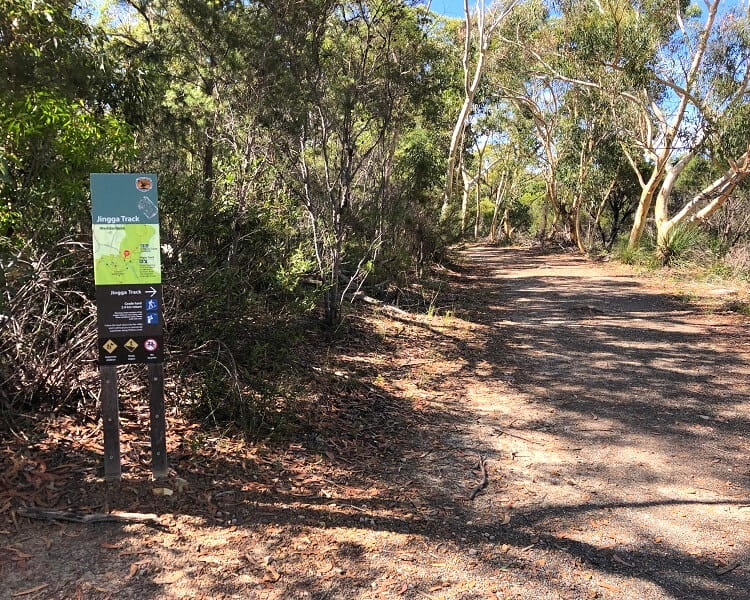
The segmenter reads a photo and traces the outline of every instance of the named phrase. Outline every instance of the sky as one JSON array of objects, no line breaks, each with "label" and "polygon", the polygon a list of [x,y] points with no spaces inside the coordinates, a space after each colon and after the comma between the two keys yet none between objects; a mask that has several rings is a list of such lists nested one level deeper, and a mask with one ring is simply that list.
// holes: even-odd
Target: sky
[{"label": "sky", "polygon": [[[431,5],[431,9],[436,12],[447,16],[464,18],[464,0],[432,0]],[[747,8],[748,4],[748,0],[723,0],[721,10],[727,10],[736,6]],[[469,4],[472,9],[476,6],[476,0],[470,0]],[[700,0],[697,2],[698,6],[704,7]],[[430,0],[421,0],[426,4]],[[486,0],[488,6],[491,0]]]},{"label": "sky", "polygon": [[[430,7],[434,11],[441,14],[452,17],[464,17],[464,0],[432,0]],[[476,0],[470,0],[470,7],[474,6]],[[430,0],[426,0],[425,3]]]}]

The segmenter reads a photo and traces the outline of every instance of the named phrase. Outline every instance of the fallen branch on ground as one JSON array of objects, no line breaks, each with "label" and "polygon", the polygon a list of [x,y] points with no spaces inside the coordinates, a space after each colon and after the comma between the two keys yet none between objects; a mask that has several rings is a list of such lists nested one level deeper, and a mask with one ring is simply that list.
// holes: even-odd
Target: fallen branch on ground
[{"label": "fallen branch on ground", "polygon": [[385,303],[375,298],[368,296],[361,291],[357,291],[351,295],[351,301],[353,302],[358,300],[378,307],[382,310],[387,313],[393,314],[404,317],[411,317],[410,313],[399,308]]},{"label": "fallen branch on ground", "polygon": [[16,513],[20,516],[33,519],[55,521],[67,521],[87,524],[101,522],[133,522],[151,524],[149,525],[163,526],[159,520],[158,515],[151,513],[137,513],[121,512],[81,514],[72,512],[43,509],[36,507],[20,507]]}]

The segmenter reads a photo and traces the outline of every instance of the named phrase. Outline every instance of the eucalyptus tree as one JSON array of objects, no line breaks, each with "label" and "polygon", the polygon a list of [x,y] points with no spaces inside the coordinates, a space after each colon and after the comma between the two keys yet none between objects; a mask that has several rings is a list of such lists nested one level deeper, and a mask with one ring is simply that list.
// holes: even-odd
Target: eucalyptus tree
[{"label": "eucalyptus tree", "polygon": [[[520,139],[517,123],[509,119],[502,106],[497,103],[489,102],[490,94],[482,94],[486,97],[484,105],[476,111],[471,124],[466,133],[467,142],[460,161],[463,184],[463,190],[460,215],[462,235],[466,233],[470,195],[474,191],[474,215],[473,238],[479,239],[483,223],[483,198],[493,206],[493,215],[488,225],[487,231],[492,239],[495,236],[500,208],[506,205],[506,196],[519,170],[527,165],[522,156],[526,147]],[[510,143],[511,138],[518,142],[518,147]]]},{"label": "eucalyptus tree", "polygon": [[471,144],[462,154],[460,165],[463,183],[462,190],[462,199],[460,213],[460,231],[463,236],[467,227],[469,204],[471,192],[475,192],[474,238],[478,239],[481,214],[482,184],[487,175],[503,157],[492,152],[494,145],[489,141],[494,131],[481,126],[487,121],[483,119],[477,119],[472,127]]},{"label": "eucalyptus tree", "polygon": [[[487,71],[490,104],[493,108],[513,114],[504,127],[514,120],[521,128],[531,132],[536,140],[534,171],[540,174],[545,184],[545,198],[552,215],[550,234],[561,228],[573,243],[579,244],[581,206],[585,195],[583,187],[598,139],[609,135],[605,127],[595,127],[594,123],[607,121],[600,112],[586,110],[584,97],[570,81],[554,76],[549,64],[558,65],[561,40],[556,29],[554,16],[543,3],[531,1],[518,6],[510,16],[506,25],[497,31],[498,42],[496,46],[499,50],[489,55]],[[571,160],[579,165],[576,183],[560,169],[563,164],[568,172]],[[583,144],[586,136],[592,139]],[[595,95],[590,91],[588,97]]]},{"label": "eucalyptus tree", "polygon": [[464,0],[465,26],[463,33],[463,54],[462,58],[463,80],[463,97],[453,129],[448,153],[440,219],[444,221],[448,213],[451,194],[454,184],[456,166],[460,161],[461,151],[464,144],[464,135],[474,108],[475,97],[482,81],[493,40],[498,41],[494,33],[508,18],[518,0],[499,0],[487,7],[484,0],[478,0],[473,13],[468,0]]},{"label": "eucalyptus tree", "polygon": [[[718,0],[705,0],[693,6],[682,0],[678,3],[658,0],[642,3],[615,0],[604,2],[584,1],[562,2],[561,37],[564,41],[557,64],[536,56],[552,76],[579,86],[596,88],[608,93],[619,102],[626,100],[630,108],[620,113],[617,125],[630,136],[633,144],[623,146],[642,188],[629,240],[631,248],[639,243],[652,205],[659,247],[667,246],[672,231],[679,225],[704,219],[722,206],[738,183],[750,173],[747,128],[731,129],[747,103],[748,85],[747,16],[737,8],[727,8]],[[704,152],[723,167],[721,175],[682,206],[671,206],[673,188],[680,174],[693,158]],[[645,173],[639,168],[640,154],[651,162],[651,169]],[[730,130],[735,141],[730,150],[723,142]]]},{"label": "eucalyptus tree", "polygon": [[531,130],[524,126],[523,120],[513,118],[513,112],[492,115],[498,132],[495,136],[493,148],[499,159],[488,173],[489,194],[493,202],[493,211],[489,229],[490,240],[498,240],[501,231],[504,242],[510,242],[515,231],[519,228],[527,225],[525,211],[520,210],[519,195],[524,182],[533,177],[536,170],[537,143]]},{"label": "eucalyptus tree", "polygon": [[539,164],[545,184],[547,202],[553,210],[554,218],[552,229],[560,222],[568,227],[568,231],[572,239],[575,234],[575,228],[572,222],[572,213],[560,193],[560,183],[559,168],[561,157],[561,148],[557,141],[563,112],[562,108],[568,88],[566,84],[533,76],[523,83],[520,90],[510,97],[517,106],[519,114],[531,123],[538,142],[538,154]]},{"label": "eucalyptus tree", "polygon": [[[736,255],[743,255],[743,246],[750,238],[750,182],[746,180],[737,185],[721,210],[716,212],[706,219],[705,226],[717,243],[714,247],[718,254],[723,256],[731,252]],[[704,189],[721,175],[721,170],[704,155],[699,155],[694,158],[681,174],[676,183],[673,193],[678,204],[684,205],[690,201],[700,190]]]},{"label": "eucalyptus tree", "polygon": [[[612,250],[621,232],[626,231],[632,222],[632,218],[637,208],[641,189],[640,182],[622,149],[623,142],[615,136],[606,140],[597,147],[597,158],[591,184],[593,188],[591,201],[587,206],[590,228],[595,228],[598,233],[603,247],[607,250]],[[646,173],[651,165],[641,158],[638,168],[639,172]],[[593,244],[592,236],[589,234],[589,243]]]},{"label": "eucalyptus tree", "polygon": [[285,153],[293,162],[294,170],[285,176],[290,191],[301,203],[307,213],[318,272],[325,285],[324,304],[325,319],[330,325],[338,322],[345,292],[358,287],[377,261],[384,245],[399,244],[399,239],[385,239],[395,228],[387,221],[395,216],[392,205],[397,196],[393,181],[402,142],[412,128],[419,125],[420,104],[433,92],[431,81],[436,58],[427,34],[427,12],[409,7],[399,0],[375,0],[334,4],[326,22],[318,60],[310,65],[302,87],[301,116],[289,124],[297,127],[297,149],[286,146]]},{"label": "eucalyptus tree", "polygon": [[[608,205],[607,199],[621,175],[621,170],[611,168],[617,157],[625,159],[619,143],[617,129],[613,128],[607,101],[598,90],[584,87],[571,86],[566,93],[561,109],[560,125],[556,134],[555,142],[560,158],[556,175],[561,198],[559,202],[568,218],[571,239],[583,253],[589,251],[593,242],[591,231],[593,226],[598,223]],[[589,219],[588,235],[583,232],[583,218],[588,215]]]}]

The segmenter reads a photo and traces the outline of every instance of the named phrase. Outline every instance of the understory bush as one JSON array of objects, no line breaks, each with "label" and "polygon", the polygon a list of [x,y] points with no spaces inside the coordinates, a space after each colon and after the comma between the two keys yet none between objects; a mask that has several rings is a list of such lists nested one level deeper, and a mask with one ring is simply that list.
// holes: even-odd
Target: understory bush
[{"label": "understory bush", "polygon": [[694,261],[705,257],[708,252],[707,236],[701,228],[693,224],[681,224],[672,228],[663,242],[657,246],[655,251],[656,257],[663,266],[675,266],[681,263]]},{"label": "understory bush", "polygon": [[91,382],[96,335],[90,245],[66,237],[43,252],[30,242],[15,249],[5,237],[0,257],[3,276],[0,308],[0,405],[7,420],[32,404],[44,402],[75,406],[80,402],[94,398]]},{"label": "understory bush", "polygon": [[723,258],[723,262],[733,269],[745,274],[746,277],[750,278],[750,241],[732,247]]}]

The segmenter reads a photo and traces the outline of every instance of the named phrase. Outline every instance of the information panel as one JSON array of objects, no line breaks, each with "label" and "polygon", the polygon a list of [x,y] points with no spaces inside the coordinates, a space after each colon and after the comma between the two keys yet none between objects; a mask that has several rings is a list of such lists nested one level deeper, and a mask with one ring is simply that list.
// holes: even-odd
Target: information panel
[{"label": "information panel", "polygon": [[153,174],[112,174],[97,173],[90,176],[94,267],[97,303],[99,364],[104,365],[143,363],[159,363],[163,361],[163,324],[159,221],[157,194],[157,177]]}]

